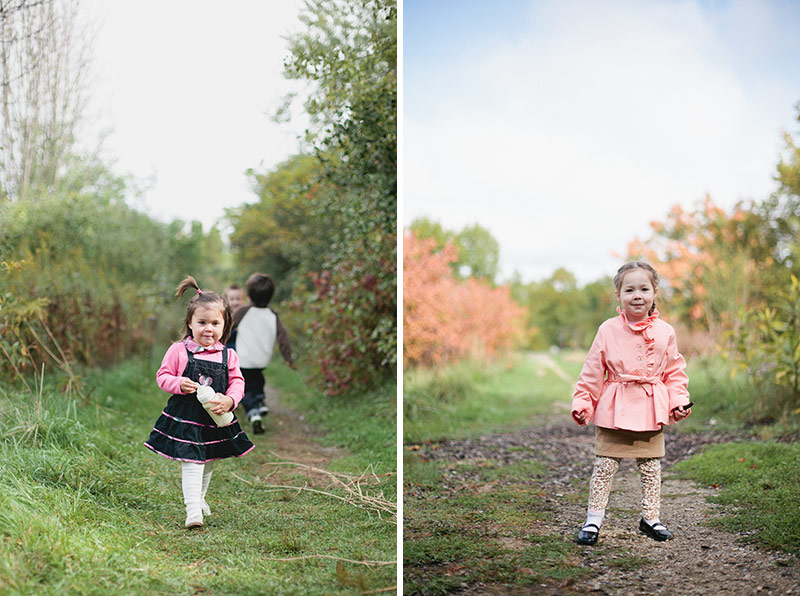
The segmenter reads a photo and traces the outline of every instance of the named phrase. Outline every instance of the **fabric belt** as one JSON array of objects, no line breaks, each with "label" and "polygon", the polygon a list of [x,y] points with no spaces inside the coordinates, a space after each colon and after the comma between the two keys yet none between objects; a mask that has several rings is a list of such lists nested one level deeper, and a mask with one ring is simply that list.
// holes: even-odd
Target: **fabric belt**
[{"label": "fabric belt", "polygon": [[617,382],[625,384],[633,383],[641,385],[645,392],[649,397],[653,397],[653,385],[657,384],[662,382],[661,378],[652,376],[650,377],[628,374],[622,374],[618,375],[611,375],[606,379],[610,382]]}]

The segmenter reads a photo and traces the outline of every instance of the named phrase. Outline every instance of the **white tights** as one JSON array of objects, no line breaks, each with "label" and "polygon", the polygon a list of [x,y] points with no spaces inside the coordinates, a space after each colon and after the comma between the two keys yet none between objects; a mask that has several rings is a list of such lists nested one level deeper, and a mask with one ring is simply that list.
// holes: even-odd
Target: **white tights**
[{"label": "white tights", "polygon": [[205,498],[213,471],[213,462],[209,462],[202,464],[186,462],[182,462],[182,486],[185,506],[188,517],[202,517],[202,513],[209,514],[210,512],[205,502]]}]

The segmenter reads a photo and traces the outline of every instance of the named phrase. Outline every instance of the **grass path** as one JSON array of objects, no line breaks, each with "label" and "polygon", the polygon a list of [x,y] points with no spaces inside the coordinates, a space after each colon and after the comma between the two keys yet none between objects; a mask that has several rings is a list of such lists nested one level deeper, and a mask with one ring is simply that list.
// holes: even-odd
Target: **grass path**
[{"label": "grass path", "polygon": [[[667,456],[663,462],[662,517],[676,536],[666,544],[653,542],[638,531],[640,488],[635,464],[625,460],[616,478],[600,541],[596,547],[579,546],[574,539],[585,512],[592,463],[593,427],[578,428],[568,416],[572,387],[583,359],[575,354],[522,355],[510,366],[490,368],[461,365],[435,373],[423,372],[407,379],[406,411],[413,417],[404,444],[404,594],[518,595],[660,595],[689,594],[698,596],[800,595],[800,561],[798,557],[797,504],[799,482],[796,473],[800,450],[790,436],[784,443],[754,440],[753,433],[735,425],[737,406],[711,399],[719,393],[719,385],[703,379],[703,372],[694,370],[697,411],[690,425],[668,429]],[[438,395],[448,398],[441,406],[428,396]],[[776,551],[757,546],[769,543]]]},{"label": "grass path", "polygon": [[277,594],[344,595],[393,591],[397,581],[396,548],[394,436],[394,402],[391,386],[335,403],[307,388],[300,375],[284,367],[273,370],[267,433],[251,436],[257,448],[246,456],[217,462],[207,498],[212,511],[201,530],[185,531],[179,466],[142,446],[166,398],[153,382],[153,365],[132,362],[87,380],[88,396],[76,402],[47,387],[41,400],[0,388],[0,457],[5,471],[0,477],[0,595],[114,594],[212,596]]},{"label": "grass path", "polygon": [[[254,436],[245,421],[243,425],[257,448],[239,461],[224,461],[218,470],[224,478],[213,478],[208,501],[222,513],[220,518],[212,516],[208,525],[197,534],[249,532],[260,539],[248,541],[250,573],[243,572],[249,578],[252,594],[353,594],[391,590],[395,584],[396,560],[393,539],[396,526],[392,520],[393,496],[385,491],[394,489],[394,482],[387,482],[387,470],[336,465],[353,457],[352,453],[335,444],[324,444],[324,434],[305,421],[307,416],[284,405],[279,390],[267,387],[270,415],[265,420],[266,433]],[[240,594],[235,582],[226,582],[219,593]],[[354,495],[357,491],[378,499],[378,503]],[[226,483],[217,494],[212,494],[219,479]],[[241,411],[237,412],[240,421],[247,420]],[[179,523],[184,520],[179,506]],[[179,527],[178,534],[187,533]]]},{"label": "grass path", "polygon": [[616,595],[620,596],[692,594],[700,596],[770,594],[800,594],[800,561],[785,552],[764,550],[741,542],[742,535],[713,528],[708,524],[725,510],[706,501],[716,492],[679,476],[670,464],[663,467],[662,517],[676,536],[667,543],[656,543],[637,531],[640,512],[638,474],[632,461],[625,460],[617,475],[598,546],[584,548],[573,541],[585,513],[587,486],[591,468],[592,433],[563,421],[543,418],[540,426],[510,433],[486,435],[471,439],[449,440],[411,447],[407,460],[404,551],[407,594],[465,594]]}]

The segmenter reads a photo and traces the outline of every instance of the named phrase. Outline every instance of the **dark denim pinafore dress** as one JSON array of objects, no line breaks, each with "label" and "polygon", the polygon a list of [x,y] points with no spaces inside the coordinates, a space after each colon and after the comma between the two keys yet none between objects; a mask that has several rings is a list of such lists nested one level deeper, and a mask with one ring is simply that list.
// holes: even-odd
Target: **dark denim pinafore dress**
[{"label": "dark denim pinafore dress", "polygon": [[[255,447],[241,428],[235,415],[231,424],[219,428],[197,399],[196,392],[185,395],[172,395],[144,445],[157,453],[168,458],[186,462],[203,463],[234,456],[240,457]],[[187,348],[188,362],[182,375],[198,383],[201,375],[212,378],[211,388],[216,392],[224,394],[228,386],[228,349],[223,349],[221,363],[197,359]]]}]

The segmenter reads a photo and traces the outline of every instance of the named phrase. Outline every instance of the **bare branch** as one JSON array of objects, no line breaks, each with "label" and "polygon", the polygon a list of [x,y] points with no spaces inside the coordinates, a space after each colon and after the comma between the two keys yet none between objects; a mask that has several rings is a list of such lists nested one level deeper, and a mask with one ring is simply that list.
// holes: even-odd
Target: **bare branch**
[{"label": "bare branch", "polygon": [[312,555],[308,555],[295,557],[277,558],[268,557],[263,560],[286,562],[313,559],[327,559],[350,563],[371,566],[388,566],[397,565],[397,561],[368,561],[370,560],[360,561],[330,555],[318,554],[314,554]]}]

